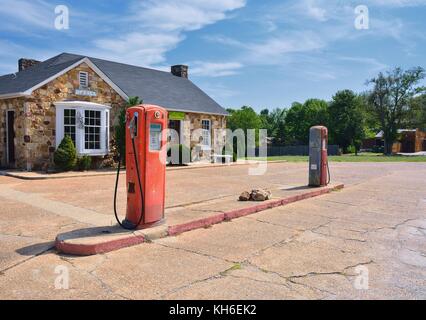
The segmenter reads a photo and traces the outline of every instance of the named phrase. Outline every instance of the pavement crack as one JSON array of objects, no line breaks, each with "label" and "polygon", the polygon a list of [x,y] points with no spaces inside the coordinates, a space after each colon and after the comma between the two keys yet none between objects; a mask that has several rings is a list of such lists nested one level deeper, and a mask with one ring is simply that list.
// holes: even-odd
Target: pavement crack
[{"label": "pavement crack", "polygon": [[55,246],[52,242],[52,245],[43,250],[42,251],[35,254],[26,259],[22,260],[17,263],[10,266],[4,269],[0,270],[0,275],[4,275],[4,273],[27,262],[45,253],[54,249],[55,247]]},{"label": "pavement crack", "polygon": [[187,252],[199,255],[206,257],[221,260],[230,263],[235,264],[240,262],[231,260],[221,257],[212,255],[194,250],[178,247],[166,245],[166,244],[154,241],[155,244],[171,249],[181,250]]},{"label": "pavement crack", "polygon": [[102,255],[104,259],[99,263],[97,263],[93,269],[89,271],[81,268],[76,265],[73,260],[62,255],[60,257],[61,260],[69,264],[73,268],[79,272],[82,272],[90,276],[95,279],[106,292],[114,296],[119,297],[125,300],[132,300],[131,298],[116,292],[116,291],[97,275],[96,274],[96,268],[100,265],[107,259],[108,259],[106,255]]}]

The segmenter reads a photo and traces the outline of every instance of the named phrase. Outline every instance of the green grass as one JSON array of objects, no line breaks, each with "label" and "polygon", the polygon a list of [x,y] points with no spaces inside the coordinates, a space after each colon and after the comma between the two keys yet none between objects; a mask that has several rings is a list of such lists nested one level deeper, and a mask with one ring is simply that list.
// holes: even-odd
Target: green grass
[{"label": "green grass", "polygon": [[[350,154],[338,156],[329,156],[329,161],[334,162],[426,162],[426,156],[400,156],[396,155],[390,156],[384,156],[383,154],[369,153],[362,153],[357,156]],[[277,161],[300,162],[308,162],[308,156],[275,156],[273,157],[268,157],[267,160],[270,161]],[[262,158],[257,158],[258,160]]]}]

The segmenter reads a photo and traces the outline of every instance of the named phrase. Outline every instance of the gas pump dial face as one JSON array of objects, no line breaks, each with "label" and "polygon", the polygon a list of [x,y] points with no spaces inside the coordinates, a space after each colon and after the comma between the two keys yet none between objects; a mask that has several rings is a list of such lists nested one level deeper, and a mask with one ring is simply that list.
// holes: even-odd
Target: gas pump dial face
[{"label": "gas pump dial face", "polygon": [[156,119],[159,119],[161,115],[160,111],[155,111],[154,116]]}]

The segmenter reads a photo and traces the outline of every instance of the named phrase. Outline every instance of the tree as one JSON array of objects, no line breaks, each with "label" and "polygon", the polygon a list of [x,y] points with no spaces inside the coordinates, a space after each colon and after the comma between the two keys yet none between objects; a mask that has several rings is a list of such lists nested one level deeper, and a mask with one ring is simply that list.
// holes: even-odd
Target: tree
[{"label": "tree", "polygon": [[367,84],[372,84],[373,88],[370,93],[369,98],[369,103],[379,119],[384,136],[384,153],[388,155],[392,153],[392,146],[397,137],[397,132],[408,115],[409,107],[409,103],[416,94],[423,92],[425,88],[416,86],[425,76],[424,68],[418,67],[405,71],[399,67],[385,74],[381,73],[375,78],[368,81]]},{"label": "tree", "polygon": [[409,106],[410,106],[409,111],[407,122],[407,126],[414,128],[418,128],[424,130],[426,130],[426,94],[422,94],[412,98],[410,101]]},{"label": "tree", "polygon": [[318,99],[309,99],[303,104],[297,102],[293,103],[291,108],[287,111],[285,121],[285,133],[284,140],[286,145],[307,145],[309,142],[309,130],[312,126],[319,125],[327,125],[328,121],[328,105],[326,101]]},{"label": "tree", "polygon": [[248,129],[260,129],[262,125],[261,119],[257,113],[250,107],[246,106],[241,107],[243,108],[237,110],[227,109],[230,114],[227,121],[228,128],[232,130],[241,129],[246,133]]},{"label": "tree", "polygon": [[284,109],[277,108],[271,111],[270,113],[268,109],[265,109],[260,112],[260,116],[262,123],[262,128],[267,129],[268,133],[268,137],[273,138],[273,143],[278,145],[283,144],[284,140],[285,130],[285,124],[286,110]]},{"label": "tree", "polygon": [[[250,128],[255,130],[255,139],[256,147],[259,143],[259,129],[262,129],[262,122],[261,118],[251,107],[247,106],[243,106],[242,108],[237,110],[233,109],[227,109],[230,115],[227,120],[227,124],[228,128],[234,131],[238,129],[242,129],[244,133],[245,137],[245,146],[247,146],[247,139],[248,137],[247,132]],[[237,145],[236,140],[233,143],[233,151],[238,153],[240,155],[244,155],[245,151],[242,145]]]},{"label": "tree", "polygon": [[354,146],[356,154],[357,153],[365,136],[365,118],[363,110],[363,99],[350,90],[345,90],[339,91],[333,96],[333,99],[329,106],[329,127],[330,141],[338,145],[342,148],[344,153],[347,153],[350,146]]},{"label": "tree", "polygon": [[123,108],[120,109],[118,117],[118,122],[115,127],[114,134],[115,132],[115,146],[117,151],[124,160],[125,150],[125,144],[126,116],[126,112],[129,107],[135,106],[143,103],[144,102],[138,98],[140,97],[130,97],[126,104]]}]

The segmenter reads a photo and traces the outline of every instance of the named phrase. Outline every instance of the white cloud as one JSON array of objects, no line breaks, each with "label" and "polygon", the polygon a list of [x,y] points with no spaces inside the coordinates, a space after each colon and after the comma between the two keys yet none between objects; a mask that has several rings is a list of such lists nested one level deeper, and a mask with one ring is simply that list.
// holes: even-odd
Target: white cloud
[{"label": "white cloud", "polygon": [[122,61],[139,65],[151,65],[163,63],[165,60],[165,53],[175,48],[179,42],[183,40],[183,35],[171,33],[149,33],[149,34],[134,32],[123,36],[117,39],[102,39],[95,41],[95,44],[98,49],[95,56],[107,59]]},{"label": "white cloud", "polygon": [[17,30],[19,25],[30,26],[33,28],[54,29],[54,20],[55,16],[54,11],[54,6],[50,5],[44,1],[38,0],[29,1],[27,0],[2,0],[0,7],[0,17],[2,21],[0,29],[12,29]]},{"label": "white cloud", "polygon": [[195,61],[188,64],[192,67],[189,74],[193,75],[211,77],[220,77],[233,75],[237,74],[239,69],[243,68],[243,64],[236,62],[215,62],[199,61]]},{"label": "white cloud", "polygon": [[205,37],[205,40],[238,48],[241,55],[238,60],[244,63],[255,64],[259,65],[278,64],[282,63],[283,60],[291,54],[307,52],[320,49],[325,47],[326,43],[319,35],[314,32],[308,31],[294,31],[292,32],[286,32],[276,36],[272,36],[260,41],[247,43],[223,36],[215,36]]},{"label": "white cloud", "polygon": [[185,39],[185,32],[196,30],[225,19],[228,12],[244,7],[247,0],[218,0],[214,1],[202,0],[169,0],[157,1],[150,0],[146,1],[134,1],[130,7],[132,14],[126,21],[129,29],[118,30],[122,35],[113,34],[108,38],[99,39],[94,42],[102,56],[135,64],[149,66],[164,63],[166,59],[166,53],[175,48],[179,43]]},{"label": "white cloud", "polygon": [[388,68],[389,67],[388,65],[377,60],[377,59],[365,57],[354,57],[342,56],[338,58],[339,60],[351,62],[357,64],[367,65],[369,67],[370,71],[375,73],[379,71],[381,71]]},{"label": "white cloud", "polygon": [[370,4],[376,6],[399,7],[413,7],[422,6],[426,5],[426,0],[366,0],[366,4]]},{"label": "white cloud", "polygon": [[316,5],[315,0],[305,0],[299,2],[305,10],[306,14],[310,17],[314,19],[322,22],[327,20],[326,13],[327,15],[327,10],[324,8]]},{"label": "white cloud", "polygon": [[308,31],[302,32],[295,32],[288,32],[276,37],[270,37],[264,41],[247,45],[248,53],[248,59],[254,61],[259,61],[260,64],[272,64],[279,63],[284,56],[293,53],[307,52],[323,48],[325,46],[325,42],[318,35],[313,32]]},{"label": "white cloud", "polygon": [[148,0],[150,1],[135,2],[132,6],[132,11],[136,13],[133,18],[139,21],[143,26],[168,31],[185,31],[196,30],[226,18],[226,13],[245,6],[247,0],[218,0],[214,1],[202,0],[166,0],[160,1]]}]

